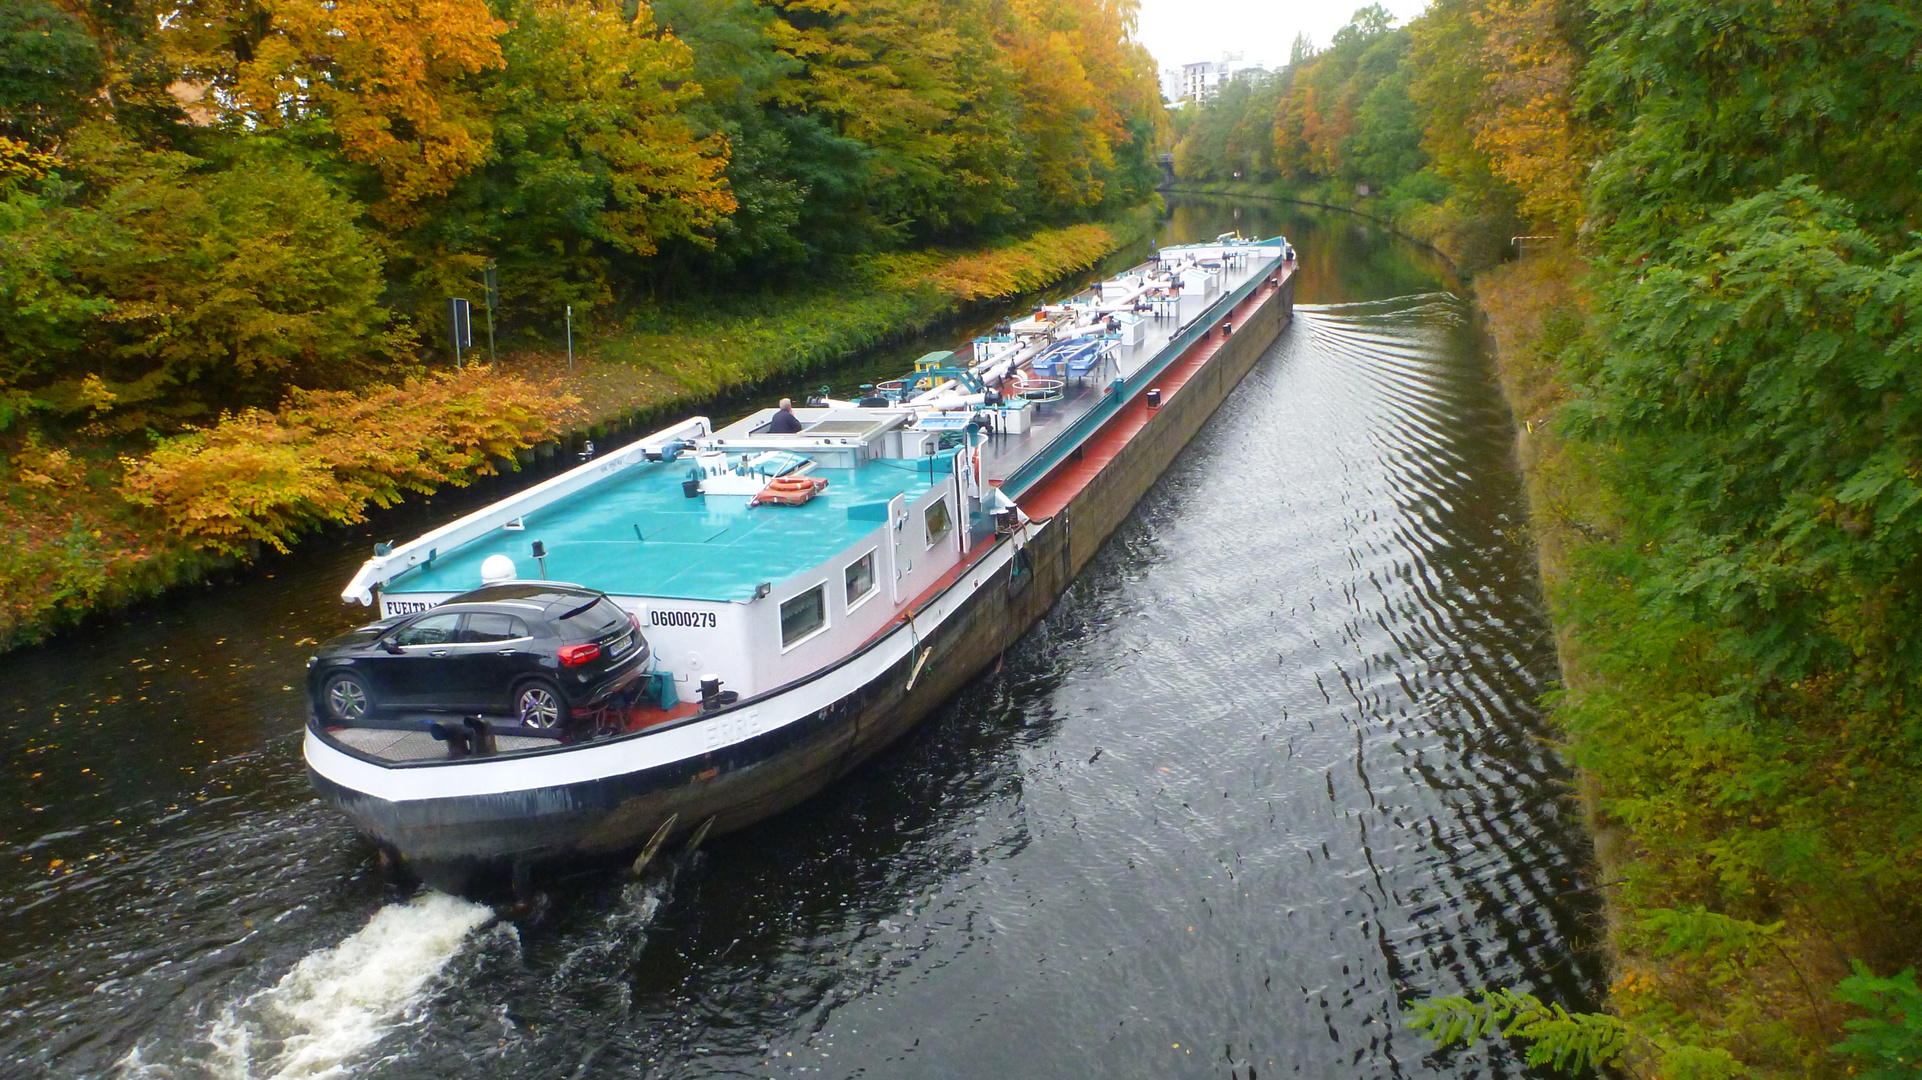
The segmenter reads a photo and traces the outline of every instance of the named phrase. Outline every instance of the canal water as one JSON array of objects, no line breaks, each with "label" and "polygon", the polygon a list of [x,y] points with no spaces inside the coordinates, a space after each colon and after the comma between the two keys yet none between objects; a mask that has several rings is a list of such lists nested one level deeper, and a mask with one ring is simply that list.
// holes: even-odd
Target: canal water
[{"label": "canal water", "polygon": [[[302,666],[311,644],[356,622],[337,592],[373,540],[414,534],[497,490],[426,499],[264,565],[1,660],[0,1073],[10,1077],[1232,1077],[1523,1076],[1517,1054],[1501,1046],[1439,1052],[1404,1026],[1413,1001],[1485,986],[1519,986],[1579,1008],[1597,988],[1585,847],[1564,772],[1545,747],[1539,703],[1557,668],[1527,541],[1510,429],[1469,308],[1438,259],[1357,219],[1256,202],[1175,199],[1163,240],[1284,231],[1302,251],[1296,320],[1040,626],[894,750],[798,810],[674,860],[644,882],[591,873],[552,882],[532,906],[509,910],[405,888],[382,877],[371,849],[312,797],[299,758]],[[950,340],[903,344],[885,369]],[[872,364],[827,379],[862,382]]]}]

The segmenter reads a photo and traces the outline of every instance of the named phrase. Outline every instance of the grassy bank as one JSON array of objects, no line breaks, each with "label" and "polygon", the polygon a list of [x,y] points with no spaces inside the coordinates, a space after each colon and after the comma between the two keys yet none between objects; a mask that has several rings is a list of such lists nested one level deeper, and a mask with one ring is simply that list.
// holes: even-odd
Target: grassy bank
[{"label": "grassy bank", "polygon": [[[599,413],[691,403],[725,391],[817,368],[923,331],[976,305],[1014,299],[1096,266],[1111,253],[1144,239],[1154,224],[1156,210],[1145,207],[1117,221],[1047,230],[985,249],[923,251],[874,257],[861,264],[849,279],[780,293],[664,305],[636,312],[627,324],[595,337],[587,351],[593,362],[567,384]],[[606,397],[609,386],[629,392],[627,398]]]},{"label": "grassy bank", "polygon": [[915,252],[871,258],[846,280],[797,291],[666,306],[635,314],[630,324],[587,339],[572,370],[554,350],[509,355],[494,370],[471,368],[462,374],[416,372],[411,382],[348,393],[297,395],[273,413],[250,411],[168,440],[130,439],[93,424],[67,428],[17,426],[0,437],[0,455],[9,460],[0,495],[15,526],[14,540],[0,555],[0,649],[37,641],[60,629],[290,544],[323,525],[360,521],[368,508],[470,480],[544,440],[686,405],[735,388],[818,367],[927,328],[977,305],[1030,293],[1094,265],[1149,233],[1156,210],[1144,208],[1113,222],[1052,229],[983,249]]},{"label": "grassy bank", "polygon": [[1762,686],[1724,646],[1712,624],[1649,601],[1647,558],[1655,543],[1622,446],[1584,436],[1571,377],[1597,349],[1583,262],[1569,253],[1552,253],[1500,267],[1477,280],[1503,387],[1518,420],[1517,438],[1543,576],[1554,617],[1565,683],[1554,710],[1570,761],[1578,767],[1607,911],[1606,941],[1614,973],[1608,1009],[1621,1023],[1628,1073],[1640,1076],[1909,1076],[1922,1022],[1922,997],[1900,979],[1874,978],[1914,964],[1917,927],[1913,886],[1919,852],[1911,765],[1888,756],[1899,707],[1879,709],[1835,678]]}]

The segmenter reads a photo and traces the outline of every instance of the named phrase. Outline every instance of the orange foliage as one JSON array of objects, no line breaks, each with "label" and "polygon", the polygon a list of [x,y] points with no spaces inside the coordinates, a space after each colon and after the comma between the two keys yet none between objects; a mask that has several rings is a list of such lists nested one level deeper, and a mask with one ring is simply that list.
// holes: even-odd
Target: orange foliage
[{"label": "orange foliage", "polygon": [[163,441],[146,458],[125,458],[121,493],[130,503],[160,511],[170,530],[198,548],[237,555],[258,543],[284,552],[297,533],[319,522],[361,522],[367,505],[392,506],[407,492],[427,493],[444,484],[464,485],[475,475],[494,472],[492,463],[554,434],[576,398],[477,365],[359,392],[295,392],[278,414],[252,409],[226,416],[215,425]]},{"label": "orange foliage", "polygon": [[1014,69],[1023,106],[1019,124],[1031,147],[1042,197],[1058,208],[1093,205],[1104,196],[1099,173],[1113,167],[1115,148],[1129,140],[1126,122],[1130,115],[1159,116],[1162,112],[1151,58],[1132,37],[1136,19],[1135,0],[1014,0],[1002,43],[1008,64]]},{"label": "orange foliage", "polygon": [[1573,95],[1581,63],[1556,23],[1560,0],[1483,0],[1470,14],[1483,36],[1482,59],[1487,71],[1475,126],[1474,145],[1489,156],[1493,171],[1522,192],[1521,211],[1538,225],[1572,230],[1581,217],[1582,188],[1594,149],[1593,139],[1572,117]]},{"label": "orange foliage", "polygon": [[1100,225],[1086,224],[1048,231],[1014,245],[951,259],[925,274],[924,279],[943,292],[967,301],[1014,296],[1038,290],[1060,279],[1065,272],[1093,266],[1115,249],[1118,240],[1110,230]]},{"label": "orange foliage", "polygon": [[347,158],[374,167],[385,185],[385,197],[374,212],[391,224],[404,224],[419,216],[410,208],[422,198],[440,194],[486,159],[491,141],[491,124],[463,80],[504,63],[497,39],[506,28],[480,0],[200,0],[183,4],[178,18],[165,20],[170,47],[183,59],[186,72],[208,80],[216,89],[205,100],[246,121],[271,126],[319,114],[329,118]]}]

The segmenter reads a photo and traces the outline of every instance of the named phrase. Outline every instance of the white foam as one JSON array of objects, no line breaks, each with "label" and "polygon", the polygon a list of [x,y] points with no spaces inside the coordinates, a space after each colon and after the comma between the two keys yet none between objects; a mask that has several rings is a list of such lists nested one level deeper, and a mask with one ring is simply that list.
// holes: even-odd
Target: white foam
[{"label": "white foam", "polygon": [[[274,985],[226,1007],[202,1037],[213,1051],[206,1060],[181,1062],[183,1073],[236,1080],[320,1080],[347,1075],[351,1063],[424,1005],[431,980],[453,960],[471,933],[494,917],[491,908],[437,893],[424,893],[410,901],[380,908],[362,929],[335,946],[306,955]],[[143,1060],[138,1049],[122,1062],[123,1076],[174,1076],[176,1070]]]}]

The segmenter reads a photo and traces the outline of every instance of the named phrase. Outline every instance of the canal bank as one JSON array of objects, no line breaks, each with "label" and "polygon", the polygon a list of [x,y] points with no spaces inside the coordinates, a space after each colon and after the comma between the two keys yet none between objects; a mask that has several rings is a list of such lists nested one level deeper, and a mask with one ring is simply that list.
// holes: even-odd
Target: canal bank
[{"label": "canal bank", "polygon": [[1911,1057],[1914,1036],[1902,1032],[1902,980],[1885,977],[1914,965],[1914,921],[1901,913],[1908,891],[1883,884],[1913,862],[1912,788],[1876,744],[1889,733],[1871,709],[1840,711],[1827,701],[1833,679],[1773,680],[1767,709],[1744,713],[1735,705],[1764,678],[1727,652],[1708,621],[1654,605],[1646,562],[1649,508],[1622,479],[1640,460],[1614,460],[1624,449],[1563,427],[1564,406],[1576,398],[1569,371],[1587,349],[1598,349],[1587,263],[1574,252],[1550,250],[1486,274],[1476,283],[1504,396],[1516,415],[1515,452],[1526,486],[1537,563],[1553,613],[1561,687],[1553,717],[1576,780],[1595,855],[1603,950],[1611,978],[1605,1005],[1634,1074],[1787,1077],[1858,1075],[1867,1063]]},{"label": "canal bank", "polygon": [[[447,1075],[904,1076],[989,1075],[1519,1076],[1519,1056],[1499,1045],[1438,1053],[1402,1025],[1411,1001],[1488,985],[1519,986],[1577,1009],[1598,990],[1586,848],[1536,703],[1556,671],[1510,451],[1512,431],[1469,310],[1440,261],[1364,222],[1267,203],[1175,199],[1161,227],[1164,243],[1226,232],[1286,233],[1303,251],[1295,318],[1038,626],[891,751],[793,812],[716,842],[660,879],[571,878],[518,914],[392,891],[367,846],[315,801],[299,762],[300,670],[313,642],[353,624],[337,593],[373,541],[419,533],[499,490],[448,491],[264,564],[228,587],[184,590],[133,618],[0,658],[7,791],[16,799],[0,880],[0,1071],[29,1078],[274,1076],[296,1063],[381,1080]],[[953,340],[907,342],[875,364],[891,368]],[[839,391],[873,378],[860,367],[819,375]]]}]

